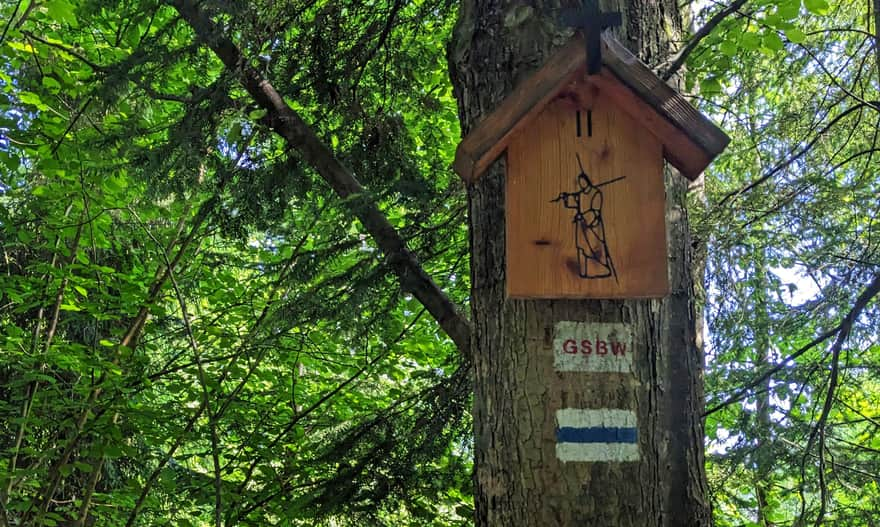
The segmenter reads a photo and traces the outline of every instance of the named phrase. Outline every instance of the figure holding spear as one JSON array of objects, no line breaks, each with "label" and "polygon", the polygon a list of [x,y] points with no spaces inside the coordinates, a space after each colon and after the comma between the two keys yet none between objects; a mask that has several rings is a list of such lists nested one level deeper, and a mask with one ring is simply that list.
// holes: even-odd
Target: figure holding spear
[{"label": "figure holding spear", "polygon": [[601,183],[594,184],[584,170],[580,157],[577,153],[576,155],[580,172],[576,179],[580,190],[573,192],[562,192],[550,202],[562,202],[564,207],[576,211],[573,218],[574,230],[574,238],[578,257],[579,277],[586,279],[613,277],[617,282],[617,275],[607,243],[604,222],[602,216],[603,194],[600,188],[625,178],[624,176]]}]

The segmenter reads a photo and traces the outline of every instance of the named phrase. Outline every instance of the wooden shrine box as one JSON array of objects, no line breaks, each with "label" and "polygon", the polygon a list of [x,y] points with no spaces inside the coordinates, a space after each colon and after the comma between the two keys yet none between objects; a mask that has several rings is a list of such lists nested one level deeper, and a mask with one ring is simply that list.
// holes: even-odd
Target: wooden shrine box
[{"label": "wooden shrine box", "polygon": [[602,35],[602,69],[597,75],[586,75],[585,41],[576,37],[554,54],[543,67],[523,82],[459,144],[453,168],[468,183],[474,182],[504,152],[508,153],[505,193],[506,227],[506,281],[509,298],[631,298],[662,297],[669,293],[665,214],[664,159],[693,181],[726,146],[730,139],[607,33]]}]

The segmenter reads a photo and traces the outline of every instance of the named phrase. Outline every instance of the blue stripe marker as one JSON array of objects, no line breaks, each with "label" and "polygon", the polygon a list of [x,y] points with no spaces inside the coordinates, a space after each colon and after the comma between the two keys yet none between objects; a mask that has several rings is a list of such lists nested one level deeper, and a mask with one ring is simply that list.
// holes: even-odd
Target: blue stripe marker
[{"label": "blue stripe marker", "polygon": [[617,428],[595,427],[578,428],[572,427],[562,427],[557,429],[557,442],[561,443],[565,442],[572,443],[637,443],[637,430],[634,428]]},{"label": "blue stripe marker", "polygon": [[636,414],[633,410],[615,409],[586,409],[564,408],[556,411],[556,456],[562,462],[631,462],[640,460],[638,438],[638,423]]}]

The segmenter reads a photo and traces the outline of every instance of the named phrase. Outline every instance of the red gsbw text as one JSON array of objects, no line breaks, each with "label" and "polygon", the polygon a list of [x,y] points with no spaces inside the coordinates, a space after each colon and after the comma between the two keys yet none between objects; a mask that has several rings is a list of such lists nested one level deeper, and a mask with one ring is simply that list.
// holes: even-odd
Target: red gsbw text
[{"label": "red gsbw text", "polygon": [[608,341],[597,338],[592,340],[588,339],[581,340],[579,344],[576,339],[569,339],[564,341],[562,347],[562,351],[567,354],[575,354],[579,353],[585,355],[595,354],[601,356],[607,355],[610,351],[613,356],[623,356],[626,352],[626,344],[622,342],[612,341]]}]

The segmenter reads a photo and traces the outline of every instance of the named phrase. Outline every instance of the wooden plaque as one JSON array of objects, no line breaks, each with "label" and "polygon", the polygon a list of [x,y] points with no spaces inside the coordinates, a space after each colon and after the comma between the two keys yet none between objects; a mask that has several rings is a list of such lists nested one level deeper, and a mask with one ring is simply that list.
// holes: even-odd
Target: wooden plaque
[{"label": "wooden plaque", "polygon": [[538,116],[511,139],[507,151],[506,204],[507,295],[514,298],[630,298],[661,297],[668,294],[668,281],[662,146],[657,137],[620,108],[608,94],[586,80],[580,80],[547,105]]}]

